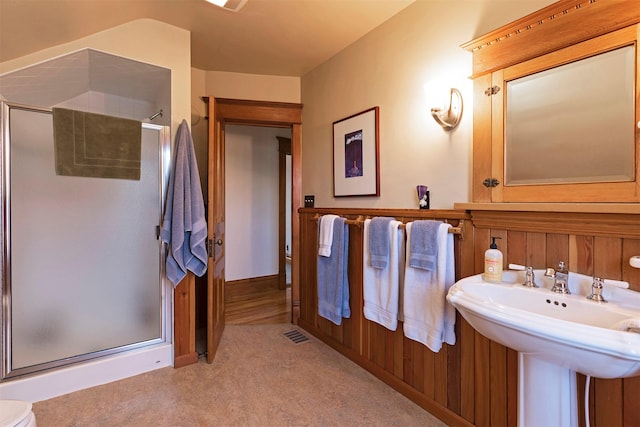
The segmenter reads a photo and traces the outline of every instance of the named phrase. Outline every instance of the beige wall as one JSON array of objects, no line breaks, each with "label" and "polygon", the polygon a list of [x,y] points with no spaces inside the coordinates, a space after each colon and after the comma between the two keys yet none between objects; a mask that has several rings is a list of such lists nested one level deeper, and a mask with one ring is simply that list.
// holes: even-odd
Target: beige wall
[{"label": "beige wall", "polygon": [[206,71],[206,85],[207,95],[222,98],[253,100],[266,101],[300,103],[300,78],[296,77],[258,75],[216,71]]},{"label": "beige wall", "polygon": [[215,71],[206,71],[192,67],[191,76],[192,92],[191,96],[192,122],[192,132],[205,196],[207,192],[207,184],[203,176],[206,166],[208,121],[203,119],[207,114],[207,104],[202,100],[202,96],[211,96],[221,98],[282,102],[300,103],[300,78],[294,77],[260,75]]},{"label": "beige wall", "polygon": [[158,21],[147,19],[140,19],[79,39],[0,64],[0,74],[29,66],[82,49],[89,48],[151,64],[170,69],[172,75],[171,92],[172,96],[171,107],[172,116],[171,120],[173,136],[182,119],[189,121],[190,113],[191,79],[190,32]]},{"label": "beige wall", "polygon": [[[450,0],[419,0],[332,58],[302,77],[303,139],[302,194],[315,194],[316,207],[418,208],[415,186],[422,183],[431,189],[431,209],[450,209],[455,202],[470,201],[470,189],[472,138],[472,83],[467,77],[471,74],[471,54],[459,47],[463,43],[553,2],[548,0],[512,1],[498,0],[458,0],[453,8]],[[380,169],[381,197],[333,198],[332,151],[333,147],[332,126],[333,122],[373,107],[380,106]],[[462,123],[452,131],[445,131],[429,116],[431,105],[425,96],[423,86],[430,81],[445,79],[462,91],[465,103]]]},{"label": "beige wall", "polygon": [[191,124],[192,135],[201,181],[205,203],[207,203],[208,185],[207,181],[208,143],[208,120],[204,118],[208,116],[207,106],[202,99],[206,92],[206,72],[192,67],[191,72]]}]

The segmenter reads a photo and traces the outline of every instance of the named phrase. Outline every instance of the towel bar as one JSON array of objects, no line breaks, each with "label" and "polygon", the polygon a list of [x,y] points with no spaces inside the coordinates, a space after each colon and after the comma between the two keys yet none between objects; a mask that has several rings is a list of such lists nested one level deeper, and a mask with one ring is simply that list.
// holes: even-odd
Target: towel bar
[{"label": "towel bar", "polygon": [[[464,240],[464,234],[465,220],[461,218],[458,223],[458,226],[454,227],[450,227],[448,231],[451,234],[460,235],[461,240]],[[345,223],[347,224],[361,226],[367,218],[364,218],[361,214],[355,219],[351,220],[346,218]],[[317,222],[321,216],[320,214],[316,214],[312,219]],[[402,229],[406,228],[406,224],[404,222],[398,226]]]},{"label": "towel bar", "polygon": [[[459,224],[457,227],[453,227],[453,226],[448,229],[448,232],[451,234],[463,235],[464,221],[465,220],[459,220]],[[404,223],[399,225],[399,228],[404,229],[406,228],[406,224]]]}]

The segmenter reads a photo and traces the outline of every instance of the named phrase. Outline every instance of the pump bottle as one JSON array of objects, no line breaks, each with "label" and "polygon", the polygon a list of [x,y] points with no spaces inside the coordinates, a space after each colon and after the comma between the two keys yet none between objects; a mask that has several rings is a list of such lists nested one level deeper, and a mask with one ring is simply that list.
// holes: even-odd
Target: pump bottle
[{"label": "pump bottle", "polygon": [[502,239],[499,237],[492,237],[492,242],[489,249],[485,251],[484,266],[484,272],[483,279],[488,282],[498,283],[502,281],[503,261],[503,253],[497,248],[496,239]]}]

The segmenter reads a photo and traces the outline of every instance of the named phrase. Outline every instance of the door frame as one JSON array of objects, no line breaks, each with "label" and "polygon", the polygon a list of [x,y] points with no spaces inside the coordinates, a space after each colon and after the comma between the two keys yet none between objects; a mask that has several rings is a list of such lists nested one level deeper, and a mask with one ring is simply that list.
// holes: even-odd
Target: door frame
[{"label": "door frame", "polygon": [[[215,112],[215,117],[209,117],[210,138],[220,138],[224,145],[224,126],[229,125],[243,125],[267,127],[278,127],[291,129],[291,221],[292,247],[291,322],[297,324],[300,314],[300,285],[299,280],[300,256],[300,225],[298,210],[301,206],[301,150],[302,104],[231,99],[210,97],[203,97],[209,106],[208,112]],[[220,309],[220,305],[224,306],[224,301],[219,301],[209,295],[207,305],[208,316],[211,320],[211,314]],[[208,330],[206,337],[219,339],[224,325],[214,325],[209,320],[207,328],[218,331]],[[211,164],[224,165],[224,158],[217,158],[217,152],[209,152],[209,169]],[[215,352],[218,342],[212,343],[207,342],[207,347]],[[209,197],[219,189],[209,188]],[[210,363],[213,359],[214,354],[209,354],[207,358]],[[208,206],[213,207],[212,201],[208,199]],[[214,141],[209,140],[209,148]],[[224,194],[224,187],[219,190]],[[221,129],[215,129],[218,124]],[[212,217],[211,211],[208,218]],[[208,237],[213,240],[213,235]],[[225,153],[223,148],[220,152]],[[220,250],[225,251],[222,246]]]},{"label": "door frame", "polygon": [[279,153],[279,218],[278,243],[278,288],[282,290],[286,290],[286,232],[287,222],[286,207],[287,209],[286,199],[288,190],[287,186],[286,171],[286,156],[291,154],[291,138],[276,136],[279,143],[278,149]]}]

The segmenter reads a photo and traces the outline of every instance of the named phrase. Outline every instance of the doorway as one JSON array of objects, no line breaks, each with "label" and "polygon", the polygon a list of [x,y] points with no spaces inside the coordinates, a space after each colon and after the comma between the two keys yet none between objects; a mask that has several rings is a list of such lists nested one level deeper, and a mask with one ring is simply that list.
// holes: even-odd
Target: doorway
[{"label": "doorway", "polygon": [[[291,323],[291,283],[290,279],[291,219],[291,132],[289,128],[237,125],[227,124],[225,128],[225,208],[226,212],[225,277],[225,321],[226,325],[286,323]],[[206,279],[196,278],[196,351],[200,355],[206,352],[206,332],[207,316]]]},{"label": "doorway", "polygon": [[292,258],[291,269],[291,321],[296,324],[300,314],[299,285],[299,219],[297,210],[301,205],[301,119],[302,105],[298,104],[209,98],[208,103],[209,131],[208,212],[208,222],[211,252],[208,269],[207,286],[207,362],[212,362],[225,325],[225,272],[224,268],[226,231],[225,196],[226,187],[225,180],[225,129],[228,124],[287,128],[291,130],[291,254]]},{"label": "doorway", "polygon": [[284,157],[282,175],[280,165],[283,155],[280,151],[280,140],[290,141],[290,129],[279,127],[250,126],[227,124],[225,128],[225,208],[226,212],[225,231],[226,236],[225,253],[225,324],[254,324],[291,322],[290,307],[286,305],[286,250],[287,218],[291,219],[286,208],[287,191],[286,172],[286,159]]}]

